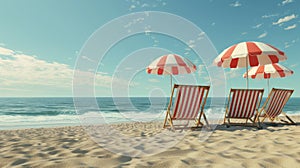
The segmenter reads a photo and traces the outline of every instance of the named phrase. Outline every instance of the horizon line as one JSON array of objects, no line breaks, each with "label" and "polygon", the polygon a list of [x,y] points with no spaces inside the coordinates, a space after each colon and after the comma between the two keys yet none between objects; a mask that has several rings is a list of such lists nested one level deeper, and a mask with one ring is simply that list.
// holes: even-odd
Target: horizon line
[{"label": "horizon line", "polygon": [[[5,98],[75,98],[74,96],[18,96],[20,97],[16,96],[0,96],[0,99]],[[95,98],[150,98],[146,96],[128,96],[130,97],[122,96],[118,96],[112,97],[114,96],[95,96]],[[82,96],[79,96],[77,97],[76,98],[92,98],[94,97]],[[161,96],[157,96],[152,98],[168,98],[171,96],[161,97],[163,96],[159,97]],[[228,96],[223,97],[219,96],[214,96],[214,98],[228,98]],[[291,96],[291,98],[300,98],[300,96]],[[210,96],[208,96],[208,98],[213,98]],[[262,96],[266,98],[269,96]]]}]

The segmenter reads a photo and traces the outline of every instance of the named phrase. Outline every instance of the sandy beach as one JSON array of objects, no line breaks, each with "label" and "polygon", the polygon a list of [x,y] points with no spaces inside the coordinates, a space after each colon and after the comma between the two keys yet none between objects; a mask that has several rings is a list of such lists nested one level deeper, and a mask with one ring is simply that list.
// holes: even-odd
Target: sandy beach
[{"label": "sandy beach", "polygon": [[[279,124],[274,126],[264,124],[261,130],[249,127],[233,127],[227,128],[222,125],[217,126],[215,130],[203,142],[199,136],[202,130],[188,130],[169,148],[163,148],[163,145],[157,148],[157,143],[166,143],[171,136],[166,139],[163,138],[161,133],[168,130],[161,130],[162,122],[153,122],[149,123],[127,123],[111,125],[109,128],[120,131],[123,135],[118,138],[112,137],[102,137],[111,143],[104,142],[100,143],[94,140],[91,135],[85,128],[80,126],[70,127],[29,129],[17,130],[4,130],[0,131],[0,167],[300,167],[300,126]],[[135,156],[125,155],[121,155],[122,151],[131,151],[135,144],[122,145],[122,141],[126,142],[126,138],[131,137],[137,141],[139,137],[150,138],[158,135],[161,137],[152,139],[143,146],[148,153],[136,153]],[[299,116],[292,118],[299,124]],[[118,153],[112,152],[116,149],[120,149]],[[115,149],[109,148],[115,145]],[[109,147],[102,144],[107,144]]]}]

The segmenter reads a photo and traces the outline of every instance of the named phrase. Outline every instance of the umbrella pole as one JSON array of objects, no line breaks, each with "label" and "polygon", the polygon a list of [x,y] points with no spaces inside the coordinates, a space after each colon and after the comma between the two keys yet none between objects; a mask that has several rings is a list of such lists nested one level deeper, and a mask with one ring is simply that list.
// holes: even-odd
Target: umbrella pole
[{"label": "umbrella pole", "polygon": [[246,71],[247,71],[246,73],[247,77],[246,81],[247,79],[246,83],[247,89],[249,88],[249,83],[248,74],[248,67],[246,67]]},{"label": "umbrella pole", "polygon": [[172,75],[170,75],[170,79],[171,87],[171,94],[172,92]]},{"label": "umbrella pole", "polygon": [[269,77],[267,80],[268,90],[268,94],[269,92]]},{"label": "umbrella pole", "polygon": [[248,87],[249,83],[248,74],[248,57],[250,56],[246,57],[246,73],[247,78],[246,81],[247,79],[246,84],[247,90],[249,86]]}]

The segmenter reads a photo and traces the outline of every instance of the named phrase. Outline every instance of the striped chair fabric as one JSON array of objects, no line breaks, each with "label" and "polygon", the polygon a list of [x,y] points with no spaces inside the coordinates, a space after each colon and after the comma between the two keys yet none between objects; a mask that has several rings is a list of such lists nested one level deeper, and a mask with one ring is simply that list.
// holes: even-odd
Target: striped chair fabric
[{"label": "striped chair fabric", "polygon": [[265,110],[268,115],[272,118],[273,118],[279,115],[282,111],[287,101],[293,92],[293,90],[291,90],[277,89],[273,88],[270,94],[269,101],[267,102],[269,102]]},{"label": "striped chair fabric", "polygon": [[226,117],[229,118],[243,118],[248,119],[253,117],[257,108],[259,108],[257,106],[259,105],[261,97],[263,93],[263,90],[255,90],[237,89],[231,89],[232,97],[228,112]]},{"label": "striped chair fabric", "polygon": [[172,119],[189,120],[195,119],[199,113],[201,105],[203,102],[205,91],[208,91],[207,87],[196,86],[180,85],[179,84],[178,88],[173,109],[173,112]]}]

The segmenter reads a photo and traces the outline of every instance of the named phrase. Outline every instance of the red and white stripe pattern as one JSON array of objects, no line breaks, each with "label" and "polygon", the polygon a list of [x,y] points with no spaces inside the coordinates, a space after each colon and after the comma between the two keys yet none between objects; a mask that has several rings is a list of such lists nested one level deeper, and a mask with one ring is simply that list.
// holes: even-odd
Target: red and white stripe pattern
[{"label": "red and white stripe pattern", "polygon": [[[277,63],[274,64],[262,65],[261,66],[253,67],[248,71],[248,77],[250,77],[254,79],[262,79],[277,78],[289,76],[293,74],[293,71],[288,68],[281,65]],[[246,73],[242,76],[245,78],[247,77],[247,73]]]},{"label": "red and white stripe pattern", "polygon": [[228,118],[242,118],[247,119],[252,118],[256,111],[258,107],[257,108],[259,101],[260,103],[261,95],[263,94],[263,90],[254,90],[248,89],[250,90],[240,89],[231,89],[232,96],[231,101],[227,115]]},{"label": "red and white stripe pattern", "polygon": [[277,63],[280,61],[286,60],[287,58],[285,55],[285,53],[274,47],[268,44],[263,43],[259,42],[241,42],[226,49],[214,60],[214,64],[220,67],[229,68],[237,68],[249,66],[253,67],[254,66],[269,64]]},{"label": "red and white stripe pattern", "polygon": [[201,103],[203,107],[204,105],[203,101],[206,94],[207,91],[208,93],[208,89],[207,87],[197,86],[180,85],[177,89],[177,93],[174,104],[173,111],[172,119],[191,120],[195,119],[199,113],[199,112],[201,108]]},{"label": "red and white stripe pattern", "polygon": [[274,89],[274,87],[270,94],[270,98],[268,102],[269,102],[267,108],[265,109],[267,114],[272,118],[276,117],[282,112],[283,108],[285,105],[287,101],[293,92],[293,90],[292,90]]},{"label": "red and white stripe pattern", "polygon": [[182,57],[175,54],[170,54],[159,57],[155,60],[147,67],[146,72],[149,74],[166,75],[170,75],[187,74],[196,71],[196,67],[192,62],[187,59]]}]

